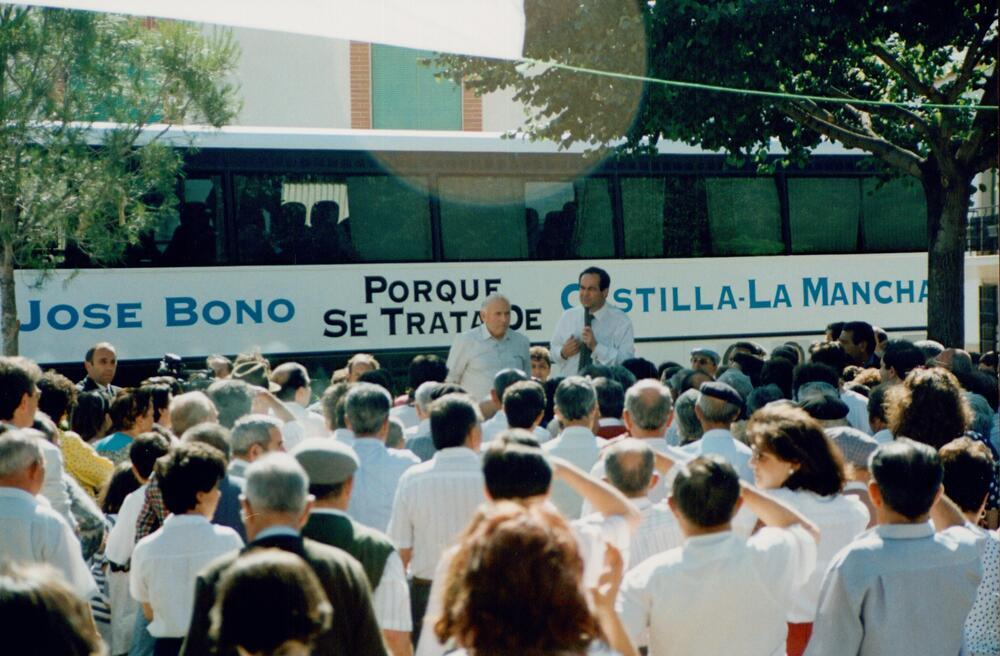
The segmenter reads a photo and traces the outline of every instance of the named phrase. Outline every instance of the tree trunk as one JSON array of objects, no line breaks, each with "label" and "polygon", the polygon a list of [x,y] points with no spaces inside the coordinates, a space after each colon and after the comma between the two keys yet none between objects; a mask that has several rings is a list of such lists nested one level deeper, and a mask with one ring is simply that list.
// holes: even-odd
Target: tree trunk
[{"label": "tree trunk", "polygon": [[3,245],[2,262],[0,262],[0,324],[2,324],[3,344],[3,355],[17,355],[19,349],[18,342],[19,324],[16,305],[16,294],[14,274],[14,255],[13,246],[8,239]]},{"label": "tree trunk", "polygon": [[923,180],[927,205],[928,247],[928,291],[927,324],[928,338],[938,341],[947,347],[965,348],[964,264],[966,245],[966,227],[971,179],[944,178],[938,173],[925,174]]}]

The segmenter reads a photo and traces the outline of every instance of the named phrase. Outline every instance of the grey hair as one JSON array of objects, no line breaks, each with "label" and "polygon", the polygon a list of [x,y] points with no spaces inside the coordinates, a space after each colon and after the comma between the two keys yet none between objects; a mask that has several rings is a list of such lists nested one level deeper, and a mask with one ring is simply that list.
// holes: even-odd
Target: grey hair
[{"label": "grey hair", "polygon": [[269,453],[256,460],[247,467],[244,495],[255,511],[299,514],[304,511],[308,500],[309,479],[304,469],[292,455],[285,453]]},{"label": "grey hair", "polygon": [[740,413],[740,408],[736,405],[723,400],[715,398],[699,392],[699,397],[697,401],[697,405],[701,410],[703,416],[706,421],[715,423],[736,421]]},{"label": "grey hair", "polygon": [[193,391],[174,396],[171,402],[169,410],[172,430],[178,435],[182,434],[189,428],[200,423],[212,421],[216,411],[215,406],[206,394],[200,391]]},{"label": "grey hair", "polygon": [[234,425],[231,435],[232,450],[234,454],[241,455],[248,453],[251,447],[255,444],[265,447],[270,443],[270,429],[274,428],[280,430],[283,425],[281,421],[268,415],[260,414],[252,414],[240,418]]},{"label": "grey hair", "polygon": [[351,430],[358,436],[374,435],[380,430],[387,419],[392,406],[392,398],[383,387],[369,383],[357,383],[348,393],[346,397],[346,417],[350,425]]},{"label": "grey hair", "polygon": [[503,294],[498,292],[494,292],[483,299],[482,304],[481,302],[480,310],[484,310],[493,302],[499,300],[503,300],[510,308],[512,304],[508,298]]},{"label": "grey hair", "polygon": [[625,409],[636,426],[644,430],[655,430],[664,426],[668,420],[673,404],[669,389],[660,382],[650,379],[644,379],[629,387],[625,394]]},{"label": "grey hair", "polygon": [[682,443],[687,443],[699,439],[703,433],[703,428],[697,417],[695,410],[700,394],[697,390],[691,389],[684,392],[676,401],[674,408],[678,431],[682,439]]},{"label": "grey hair", "polygon": [[581,376],[570,376],[559,383],[555,393],[555,405],[564,421],[574,421],[586,418],[592,411],[596,404],[596,393],[590,380]]},{"label": "grey hair", "polygon": [[414,400],[415,404],[422,412],[427,413],[430,405],[434,400],[432,396],[433,392],[441,383],[433,381],[426,381],[418,386],[414,394]]},{"label": "grey hair", "polygon": [[388,433],[386,440],[386,447],[400,449],[404,447],[405,439],[405,428],[401,419],[389,416]]},{"label": "grey hair", "polygon": [[29,429],[15,429],[3,433],[0,437],[0,477],[5,477],[25,470],[35,463],[44,463],[44,457],[39,442],[41,434],[37,431]]},{"label": "grey hair", "polygon": [[612,485],[628,497],[632,498],[644,496],[652,480],[654,464],[654,455],[652,449],[640,439],[628,438],[615,444],[608,449],[605,464],[607,478]]}]

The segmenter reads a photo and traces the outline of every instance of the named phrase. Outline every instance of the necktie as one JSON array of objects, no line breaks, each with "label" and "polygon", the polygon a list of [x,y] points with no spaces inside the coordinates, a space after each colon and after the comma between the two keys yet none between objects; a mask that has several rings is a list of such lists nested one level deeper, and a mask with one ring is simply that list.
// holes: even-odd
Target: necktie
[{"label": "necktie", "polygon": [[[578,371],[581,375],[585,368],[591,365],[593,360],[591,350],[586,344],[581,344]],[[593,315],[589,310],[585,309],[584,320],[584,326],[588,327],[592,326],[593,320]]]}]

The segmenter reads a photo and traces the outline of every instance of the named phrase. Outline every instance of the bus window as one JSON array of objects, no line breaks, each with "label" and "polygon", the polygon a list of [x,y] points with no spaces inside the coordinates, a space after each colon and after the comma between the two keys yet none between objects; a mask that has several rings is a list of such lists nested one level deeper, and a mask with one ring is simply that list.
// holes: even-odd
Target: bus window
[{"label": "bus window", "polygon": [[851,253],[857,250],[858,229],[861,207],[861,195],[860,178],[795,178],[788,178],[789,210],[792,254],[817,253]]},{"label": "bus window", "polygon": [[879,186],[877,179],[869,178],[864,180],[862,187],[863,232],[865,250],[871,252],[908,251],[923,250],[927,248],[926,216],[926,202],[921,186],[914,181],[902,179],[891,180]]},{"label": "bus window", "polygon": [[[564,208],[573,204],[575,200],[575,191],[572,182],[550,181],[532,181],[524,183],[525,209],[525,218],[528,240],[529,256],[533,259],[559,257],[551,254],[555,251],[568,252],[569,235],[559,228],[563,222],[562,213]],[[545,241],[541,240],[544,233]]]},{"label": "bus window", "polygon": [[611,258],[615,256],[615,250],[612,217],[613,213],[608,180],[603,178],[586,178],[575,183],[576,199],[575,207],[568,209],[569,214],[575,212],[576,217],[572,240],[570,257],[583,259],[596,258]]},{"label": "bus window", "polygon": [[632,258],[661,257],[698,257],[710,254],[710,238],[704,177],[696,176],[673,176],[652,178],[626,177],[621,180],[625,256]]},{"label": "bus window", "polygon": [[706,178],[707,203],[713,255],[767,255],[784,253],[784,247],[781,231],[780,205],[775,179],[769,178]]},{"label": "bus window", "polygon": [[387,176],[355,176],[347,179],[351,213],[347,224],[353,250],[357,253],[357,259],[364,262],[383,261],[430,261],[433,255],[430,222],[430,208],[427,181],[423,178],[402,178]]},{"label": "bus window", "polygon": [[621,185],[625,257],[660,257],[664,256],[665,206],[665,178],[622,178]]},{"label": "bus window", "polygon": [[439,180],[441,231],[444,259],[448,261],[469,260],[518,260],[527,258],[529,254],[525,208],[525,191],[523,181],[517,178],[493,177],[444,177]]},{"label": "bus window", "polygon": [[172,266],[201,266],[225,263],[225,228],[221,176],[185,177],[176,220],[164,222],[157,226],[152,234],[147,236],[128,254],[128,259],[144,262],[146,258],[159,258],[161,263]]}]

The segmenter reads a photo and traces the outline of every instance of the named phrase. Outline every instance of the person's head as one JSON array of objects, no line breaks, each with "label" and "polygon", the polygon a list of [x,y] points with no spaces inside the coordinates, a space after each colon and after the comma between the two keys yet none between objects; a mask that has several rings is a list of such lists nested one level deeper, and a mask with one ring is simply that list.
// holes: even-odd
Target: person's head
[{"label": "person's head", "polygon": [[37,409],[40,395],[38,385],[42,377],[41,369],[31,360],[18,356],[0,356],[0,421],[7,422],[19,428],[30,427]]},{"label": "person's head", "polygon": [[279,390],[275,393],[278,398],[285,402],[295,402],[301,405],[308,405],[311,394],[311,381],[307,370],[303,365],[293,362],[281,364],[271,372],[270,381],[279,386]]},{"label": "person's head", "polygon": [[413,404],[419,418],[423,419],[428,416],[430,406],[434,399],[434,391],[444,383],[428,381],[421,384],[416,390],[412,392]]},{"label": "person's head", "polygon": [[449,394],[431,403],[429,415],[432,440],[437,450],[464,446],[478,451],[482,436],[479,424],[483,420],[478,407],[471,397],[461,394]]},{"label": "person's head", "polygon": [[163,378],[152,380],[143,381],[140,388],[149,394],[153,409],[153,423],[171,427],[170,421],[169,410],[172,400],[172,386]]},{"label": "person's head", "polygon": [[54,422],[59,423],[71,412],[76,403],[77,391],[75,384],[68,378],[52,370],[45,372],[37,384],[40,394],[38,409],[50,417]]},{"label": "person's head", "polygon": [[482,458],[482,467],[487,493],[493,501],[509,499],[515,500],[536,498],[547,495],[550,489],[553,477],[553,471],[541,448],[530,433],[520,429],[513,429],[501,433],[496,440],[492,441],[484,451]]},{"label": "person's head", "polygon": [[253,388],[243,380],[235,379],[227,379],[213,382],[206,390],[208,396],[218,413],[218,422],[227,428],[231,428],[239,418],[251,413],[255,393]]},{"label": "person's head", "polygon": [[615,381],[607,378],[598,378],[593,381],[594,390],[596,394],[600,416],[603,418],[608,418],[621,419],[624,408],[624,404],[625,392],[622,385]]},{"label": "person's head", "polygon": [[890,430],[894,436],[904,436],[937,449],[963,434],[968,428],[972,420],[971,409],[956,378],[944,368],[913,369],[901,385],[894,386],[886,393],[886,413]]},{"label": "person's head", "polygon": [[543,382],[546,381],[551,373],[552,358],[548,349],[543,346],[532,346],[529,353],[531,368],[531,376],[536,379]]},{"label": "person's head", "polygon": [[705,347],[699,347],[692,350],[690,354],[690,363],[691,369],[702,371],[710,376],[714,377],[720,361],[720,355],[715,351]]},{"label": "person's head", "polygon": [[539,503],[529,507],[507,502],[484,508],[471,530],[461,541],[447,573],[443,613],[433,629],[442,642],[453,636],[460,646],[478,654],[553,653],[584,653],[591,642],[600,635],[600,630],[588,604],[588,599],[582,584],[583,563],[576,540],[566,521],[553,509]]},{"label": "person's head", "polygon": [[214,354],[206,357],[206,367],[212,371],[215,378],[220,380],[228,378],[232,374],[233,368],[233,362],[228,358],[219,354]]},{"label": "person's head", "polygon": [[911,371],[924,366],[926,359],[922,351],[909,341],[901,339],[892,339],[886,344],[881,363],[880,375],[882,383],[898,384],[905,380]]},{"label": "person's head", "polygon": [[73,408],[69,427],[87,442],[104,436],[111,424],[108,412],[109,408],[109,403],[105,395],[97,392],[79,393],[76,398],[76,403]]},{"label": "person's head", "polygon": [[708,382],[701,385],[696,406],[696,413],[705,431],[715,428],[723,428],[728,429],[731,423],[737,420],[741,413],[743,402],[737,391],[725,383],[713,382]]},{"label": "person's head", "polygon": [[675,399],[689,389],[700,389],[701,385],[707,382],[711,382],[714,379],[705,372],[691,369],[680,369],[670,377],[668,384]]},{"label": "person's head", "polygon": [[878,432],[888,427],[886,412],[886,394],[889,389],[887,385],[878,385],[871,389],[869,395],[867,405],[869,424],[873,432]]},{"label": "person's head", "polygon": [[880,445],[872,456],[869,469],[874,479],[869,486],[871,498],[879,513],[880,524],[885,514],[885,509],[911,522],[923,521],[940,494],[943,477],[943,468],[937,451],[929,446],[906,438],[898,437],[891,442]]},{"label": "person's head", "polygon": [[349,499],[354,475],[359,465],[358,457],[350,447],[336,440],[325,438],[307,438],[294,447],[291,453],[307,474],[309,482],[309,492],[316,500],[317,504],[330,505],[346,509]]},{"label": "person's head", "polygon": [[[57,569],[45,563],[7,562],[0,565],[0,626],[15,653],[56,654],[63,656],[104,656],[106,650],[95,625],[89,604],[78,596]],[[23,651],[13,647],[17,635],[31,646],[23,645]]]},{"label": "person's head", "polygon": [[231,432],[232,451],[234,456],[248,462],[252,462],[266,453],[285,450],[281,429],[282,423],[270,415],[252,414],[238,419]]},{"label": "person's head", "polygon": [[847,355],[854,364],[863,365],[869,360],[874,353],[876,345],[875,333],[871,324],[861,321],[852,321],[844,323],[838,340]]},{"label": "person's head", "polygon": [[773,357],[765,362],[761,374],[760,383],[761,387],[770,384],[776,385],[781,391],[783,398],[792,398],[792,391],[794,375],[794,365],[788,359],[777,357]]},{"label": "person's head", "polygon": [[844,322],[836,321],[838,322],[832,322],[826,326],[825,341],[830,342],[835,342],[839,341],[840,335],[844,325]]},{"label": "person's head", "polygon": [[346,396],[345,406],[347,427],[358,436],[371,437],[378,437],[384,441],[386,435],[388,418],[392,405],[392,399],[390,395],[383,387],[369,383],[356,383],[349,391]]},{"label": "person's head", "polygon": [[352,384],[345,382],[341,382],[328,385],[322,396],[320,402],[327,429],[332,431],[338,429],[346,428],[345,414],[346,412],[346,396]]},{"label": "person's head", "polygon": [[657,380],[642,379],[626,391],[624,397],[624,409],[622,415],[623,420],[631,435],[637,437],[662,436],[670,415],[673,404],[669,389]]},{"label": "person's head", "polygon": [[388,420],[386,443],[386,447],[392,449],[400,449],[405,448],[405,426],[402,420],[397,417],[390,416]]},{"label": "person's head", "polygon": [[388,369],[380,369],[366,371],[357,377],[357,382],[363,382],[373,384],[381,387],[387,391],[390,395],[394,392],[392,377]]},{"label": "person's head", "polygon": [[998,361],[1000,361],[1000,356],[997,351],[988,351],[981,356],[977,365],[979,371],[993,376],[995,377],[998,373]]},{"label": "person's head", "polygon": [[821,425],[802,409],[778,405],[761,408],[751,417],[746,430],[747,439],[753,450],[750,463],[758,487],[769,489],[782,487],[793,490],[807,490],[822,496],[829,496],[840,492],[845,480],[843,459],[837,448],[826,435]]},{"label": "person's head", "polygon": [[810,383],[825,383],[835,389],[839,388],[840,382],[839,375],[836,370],[825,364],[813,362],[798,366],[794,372],[792,390],[794,399],[798,398],[800,388],[804,385]]},{"label": "person's head", "polygon": [[380,369],[380,365],[373,355],[364,353],[357,353],[348,360],[346,366],[348,373],[348,382],[358,382],[362,374],[371,371]]},{"label": "person's head", "polygon": [[505,296],[499,293],[492,293],[483,300],[479,313],[480,319],[488,332],[494,338],[501,339],[506,335],[511,319],[511,303]]},{"label": "person's head", "polygon": [[944,351],[945,347],[939,342],[927,339],[929,340],[919,340],[913,344],[922,351],[925,357],[925,361],[929,361],[934,359]]},{"label": "person's head", "polygon": [[36,496],[42,489],[45,472],[45,464],[39,440],[44,439],[40,433],[32,429],[16,429],[3,432],[0,436],[0,487],[10,487],[19,489]]},{"label": "person's head", "polygon": [[247,467],[245,480],[244,493],[241,498],[245,526],[249,540],[253,540],[257,533],[266,528],[277,525],[299,529],[307,519],[313,501],[309,493],[309,480],[305,471],[292,455],[278,452],[268,454],[258,459]]},{"label": "person's head", "polygon": [[698,417],[696,407],[701,394],[696,390],[688,390],[679,396],[674,404],[674,418],[680,438],[681,444],[688,444],[701,438],[704,432],[701,422]]},{"label": "person's head", "polygon": [[789,362],[793,368],[804,361],[804,353],[799,345],[793,341],[785,344],[780,345],[772,350],[769,359],[783,359]]},{"label": "person's head", "polygon": [[630,372],[634,377],[638,381],[645,379],[659,380],[659,373],[656,365],[648,359],[636,357],[627,359],[622,362],[621,366]]},{"label": "person's head", "polygon": [[849,406],[842,400],[837,389],[825,382],[814,382],[802,385],[799,389],[797,395],[798,406],[819,422],[825,427],[848,425]]},{"label": "person's head", "polygon": [[707,531],[725,530],[739,506],[740,500],[740,487],[738,475],[732,466],[718,455],[710,454],[695,459],[679,467],[673,484],[672,495],[668,501],[685,534]]},{"label": "person's head", "polygon": [[111,403],[109,412],[112,422],[112,430],[138,434],[150,430],[153,424],[153,414],[154,410],[151,396],[148,391],[141,388],[121,388]]},{"label": "person's head", "polygon": [[219,415],[214,403],[205,393],[198,391],[192,391],[175,396],[172,400],[169,411],[171,427],[175,434],[180,435],[195,425],[202,423],[213,423],[217,422]]},{"label": "person's head", "polygon": [[579,376],[571,376],[564,379],[558,386],[555,393],[555,409],[556,415],[564,426],[575,425],[590,425],[597,410],[596,396],[593,385],[589,379]]},{"label": "person's head", "polygon": [[581,306],[592,312],[600,310],[606,302],[610,289],[610,275],[604,270],[597,267],[589,267],[582,271],[579,277],[579,295]]},{"label": "person's head", "polygon": [[129,448],[129,455],[130,465],[136,478],[142,483],[147,482],[153,471],[157,460],[170,452],[172,446],[169,440],[159,433],[151,431],[138,435],[133,441]]},{"label": "person's head", "polygon": [[199,514],[211,519],[218,504],[220,494],[218,486],[226,472],[226,461],[222,452],[206,443],[196,442],[182,442],[168,454],[157,461],[156,471],[165,507],[173,515]]},{"label": "person's head", "polygon": [[513,368],[505,368],[497,372],[494,377],[493,383],[493,387],[491,391],[491,396],[493,400],[497,405],[501,404],[504,393],[509,386],[519,382],[530,380],[525,372],[519,369]]},{"label": "person's head", "polygon": [[317,576],[309,565],[296,554],[278,549],[256,549],[242,555],[225,571],[219,581],[214,605],[210,612],[210,634],[222,654],[237,650],[246,655],[308,654],[319,636],[329,628],[333,612],[330,602]]},{"label": "person's head", "polygon": [[137,478],[130,463],[121,461],[115,468],[111,476],[102,488],[98,496],[98,504],[102,513],[106,515],[114,515],[118,513],[126,496],[139,488],[140,482]]},{"label": "person's head", "polygon": [[546,402],[546,397],[544,389],[538,382],[531,380],[518,382],[508,387],[503,396],[503,410],[506,416],[509,427],[530,430],[540,421],[544,413]]},{"label": "person's head", "polygon": [[447,376],[448,370],[445,361],[435,355],[428,354],[415,356],[409,365],[408,374],[408,389],[411,395],[422,384],[426,382],[444,382]]},{"label": "person's head", "polygon": [[944,492],[973,521],[977,521],[987,499],[990,484],[994,475],[994,461],[989,449],[986,445],[963,436],[946,444],[938,450],[944,472],[943,480]]},{"label": "person's head", "polygon": [[94,345],[86,351],[84,365],[88,377],[100,386],[105,387],[111,384],[115,376],[117,368],[117,354],[114,346],[106,342],[102,342]]},{"label": "person's head", "polygon": [[826,365],[834,370],[839,380],[842,376],[845,369],[849,366],[859,364],[853,362],[850,357],[839,342],[822,342],[811,345],[809,363]]},{"label": "person's head", "polygon": [[230,431],[225,427],[218,424],[213,424],[203,423],[195,426],[187,430],[181,437],[181,442],[197,442],[207,444],[218,450],[223,456],[227,465],[232,456],[232,440]]},{"label": "person's head", "polygon": [[629,498],[640,498],[645,497],[654,481],[654,455],[652,450],[644,441],[633,438],[629,438],[612,444],[606,452],[605,463],[606,478],[611,484]]}]

